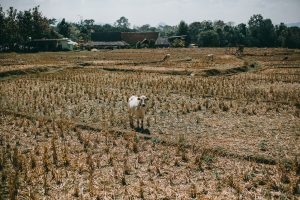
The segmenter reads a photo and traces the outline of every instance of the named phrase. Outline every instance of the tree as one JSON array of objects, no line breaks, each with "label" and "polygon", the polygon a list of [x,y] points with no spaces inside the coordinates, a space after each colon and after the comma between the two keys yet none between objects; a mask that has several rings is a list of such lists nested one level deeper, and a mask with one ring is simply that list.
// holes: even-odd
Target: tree
[{"label": "tree", "polygon": [[221,42],[224,42],[220,45],[229,46],[236,46],[235,34],[235,30],[233,26],[230,25],[232,24],[226,24],[224,27],[223,31],[224,33],[224,41]]},{"label": "tree", "polygon": [[242,23],[240,24],[238,24],[236,28],[236,32],[238,36],[237,39],[237,43],[241,45],[245,45],[244,46],[248,44],[247,32],[248,32],[246,24]]},{"label": "tree", "polygon": [[1,6],[0,4],[0,49],[1,51],[4,45],[5,39],[6,41],[5,26],[5,12],[4,12],[2,7]]},{"label": "tree", "polygon": [[12,7],[10,7],[8,11],[7,9],[7,16],[5,20],[5,32],[6,30],[5,39],[6,40],[5,42],[8,46],[10,50],[16,50],[17,47],[15,46],[16,42],[18,39],[19,35],[18,24],[16,20],[17,12],[17,10]]},{"label": "tree", "polygon": [[181,21],[178,26],[177,36],[178,35],[186,35],[185,44],[185,45],[189,45],[191,41],[191,39],[189,35],[189,31],[188,33],[189,28],[188,24],[183,21]]},{"label": "tree", "polygon": [[198,36],[201,31],[202,27],[202,24],[199,22],[194,22],[190,24],[189,27],[189,32],[191,40],[192,41],[190,42],[197,43]]},{"label": "tree", "polygon": [[81,39],[80,36],[81,38],[81,33],[78,27],[74,24],[70,24],[70,29],[69,27],[70,33],[69,38],[75,41],[79,41]]},{"label": "tree", "polygon": [[291,27],[288,30],[287,41],[286,41],[287,43],[287,47],[292,48],[300,48],[300,28],[298,27]]},{"label": "tree", "polygon": [[248,22],[249,27],[250,31],[252,31],[253,33],[257,33],[254,31],[257,31],[263,22],[263,18],[261,14],[256,14],[252,16],[251,16]]},{"label": "tree", "polygon": [[[11,7],[5,12],[0,4],[0,51],[7,50],[25,50],[30,38],[34,39],[49,38],[69,37],[74,40],[90,41],[92,31],[101,32],[134,31],[144,32],[151,31],[159,31],[162,37],[178,35],[187,35],[186,40],[177,39],[172,42],[173,47],[183,47],[192,41],[200,46],[206,47],[211,46],[235,46],[239,45],[263,47],[278,47],[300,48],[300,28],[296,27],[288,28],[284,23],[274,26],[271,19],[264,19],[261,14],[254,15],[249,19],[248,24],[238,24],[236,27],[232,22],[226,23],[221,20],[216,21],[212,23],[211,21],[194,22],[188,25],[182,20],[178,26],[171,26],[162,24],[157,27],[152,27],[148,24],[132,29],[129,28],[130,25],[127,18],[122,17],[115,22],[113,26],[109,24],[99,25],[95,25],[93,19],[82,20],[78,23],[68,23],[64,19],[55,26],[57,19],[48,19],[39,11],[39,7],[35,7],[29,10],[19,11]],[[154,46],[154,41],[150,41],[149,47]],[[136,47],[143,46],[138,43]],[[60,31],[57,34],[56,30]]]},{"label": "tree", "polygon": [[159,25],[159,27],[157,29],[160,33],[161,36],[171,36],[175,35],[178,29],[178,27],[177,26],[163,25]]},{"label": "tree", "polygon": [[135,27],[135,29],[139,32],[153,32],[157,31],[155,27],[152,27],[148,24],[144,24],[146,25],[142,25],[141,27]]},{"label": "tree", "polygon": [[214,29],[218,28],[223,29],[226,24],[224,21],[220,20],[216,20],[215,22],[214,20],[213,26],[216,28]]},{"label": "tree", "polygon": [[39,6],[35,7],[34,7],[32,12],[33,22],[33,29],[32,38],[36,39],[43,38],[52,38],[51,32],[52,33],[50,26],[49,21],[45,16],[44,18],[42,14],[39,10]]},{"label": "tree", "polygon": [[253,46],[260,46],[260,38],[261,36],[260,29],[263,23],[263,19],[262,15],[258,14],[254,15],[253,15],[248,22],[250,35],[250,45]]},{"label": "tree", "polygon": [[219,37],[220,45],[221,46],[225,46],[229,43],[228,42],[225,37],[224,30],[223,32],[225,25],[226,27],[226,23],[225,22],[221,20],[218,20],[214,22],[213,25],[214,30],[215,30]]},{"label": "tree", "polygon": [[220,43],[220,46],[226,46],[228,45],[228,41],[225,37],[225,35],[222,27],[218,26],[216,26],[215,30],[218,35]]},{"label": "tree", "polygon": [[205,31],[209,30],[213,30],[213,23],[210,21],[205,21],[207,20],[201,22],[202,30]]},{"label": "tree", "polygon": [[188,35],[188,24],[187,24],[183,21],[181,21],[178,26],[177,36],[178,34],[179,36],[182,35]]},{"label": "tree", "polygon": [[65,37],[69,38],[71,33],[71,25],[65,21],[65,18],[63,18],[61,22],[59,22],[57,26],[58,30],[58,33],[64,36]]},{"label": "tree", "polygon": [[29,41],[32,36],[33,32],[33,17],[31,11],[32,10],[27,10],[29,11],[23,11],[25,12],[20,11],[17,15],[18,23],[20,34],[20,40],[19,42],[24,45]]},{"label": "tree", "polygon": [[52,19],[48,19],[49,25],[54,26],[56,24],[57,20],[54,18],[50,18]]},{"label": "tree", "polygon": [[39,11],[39,7],[35,7],[32,9],[22,11],[18,11],[11,6],[7,11],[7,16],[0,5],[0,50],[26,50],[28,46],[30,39],[48,38],[52,38],[57,37],[57,35],[53,28],[54,27],[50,27],[50,20],[43,16],[41,12]]},{"label": "tree", "polygon": [[286,25],[284,23],[280,23],[280,25],[276,25],[275,28],[276,38],[277,36],[276,41],[276,46],[284,47],[288,46],[287,45],[288,29]]},{"label": "tree", "polygon": [[95,21],[94,19],[87,19],[83,21],[84,25],[90,29],[92,29],[93,26]]},{"label": "tree", "polygon": [[250,35],[251,36],[250,41],[253,46],[264,47],[270,47],[274,46],[275,42],[275,31],[274,26],[271,20],[269,19],[263,19],[262,15],[258,14],[259,15],[253,15],[250,19],[248,23],[249,27]]},{"label": "tree", "polygon": [[127,18],[123,16],[115,22],[114,25],[116,27],[121,31],[128,31],[130,28],[129,29],[130,25],[130,24]]},{"label": "tree", "polygon": [[265,19],[261,25],[260,30],[259,41],[260,39],[260,46],[267,47],[273,47],[275,44],[275,29],[273,24],[271,20],[269,19]]},{"label": "tree", "polygon": [[106,24],[102,26],[102,31],[105,32],[110,32],[115,30],[117,29],[113,26],[109,24]]},{"label": "tree", "polygon": [[[102,32],[102,26],[100,25],[94,25],[94,22],[96,22],[92,19],[87,19],[85,20],[81,20],[80,23],[74,24],[70,24],[70,38],[74,39],[74,40],[78,40],[89,41],[91,38],[91,33],[95,31],[100,32]],[[77,34],[78,30],[79,32],[79,34]],[[76,33],[77,35],[75,38]],[[75,39],[76,37],[78,39]]]},{"label": "tree", "polygon": [[219,35],[215,32],[217,31],[211,30],[207,30],[209,31],[204,31],[199,34],[198,41],[198,45],[202,47],[218,47],[220,44],[219,39]]}]

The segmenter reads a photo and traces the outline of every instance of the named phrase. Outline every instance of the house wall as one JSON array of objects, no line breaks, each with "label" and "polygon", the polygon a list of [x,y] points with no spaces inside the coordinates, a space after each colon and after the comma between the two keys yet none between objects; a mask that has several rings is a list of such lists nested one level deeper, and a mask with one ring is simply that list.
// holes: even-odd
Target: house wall
[{"label": "house wall", "polygon": [[33,41],[29,44],[37,50],[40,51],[53,51],[57,49],[58,47],[58,42],[56,40],[53,40],[49,41]]},{"label": "house wall", "polygon": [[62,50],[71,50],[72,51],[73,50],[73,46],[75,45],[71,45],[67,43],[69,42],[64,40],[62,41],[60,41],[60,43]]}]

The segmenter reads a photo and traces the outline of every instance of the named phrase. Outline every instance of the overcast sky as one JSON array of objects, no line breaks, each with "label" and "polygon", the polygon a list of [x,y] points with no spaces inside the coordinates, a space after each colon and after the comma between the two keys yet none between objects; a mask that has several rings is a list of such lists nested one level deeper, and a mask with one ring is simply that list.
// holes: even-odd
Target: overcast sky
[{"label": "overcast sky", "polygon": [[262,14],[264,18],[269,18],[276,24],[283,22],[285,23],[300,22],[300,0],[0,0],[0,4],[6,9],[11,6],[21,10],[28,9],[33,7],[39,5],[43,14],[50,18],[55,18],[59,20],[65,17],[67,21],[77,22],[81,19],[94,19],[96,23],[100,24],[107,23],[113,23],[122,16],[128,18],[131,25],[137,25],[150,24],[156,26],[161,23],[172,25],[177,25],[181,19],[189,23],[196,21],[210,20],[212,21],[220,19],[226,22],[246,23],[253,14]]}]

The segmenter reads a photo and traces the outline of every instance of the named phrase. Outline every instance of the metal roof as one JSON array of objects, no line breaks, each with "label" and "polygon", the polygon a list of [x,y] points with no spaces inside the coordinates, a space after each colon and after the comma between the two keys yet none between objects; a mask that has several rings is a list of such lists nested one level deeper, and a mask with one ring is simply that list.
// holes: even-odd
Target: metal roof
[{"label": "metal roof", "polygon": [[160,37],[156,40],[155,45],[161,45],[166,46],[170,45],[170,42],[169,42],[167,37]]},{"label": "metal roof", "polygon": [[100,41],[91,41],[93,42],[86,43],[85,46],[129,46],[129,44],[123,41],[114,41],[110,42]]}]

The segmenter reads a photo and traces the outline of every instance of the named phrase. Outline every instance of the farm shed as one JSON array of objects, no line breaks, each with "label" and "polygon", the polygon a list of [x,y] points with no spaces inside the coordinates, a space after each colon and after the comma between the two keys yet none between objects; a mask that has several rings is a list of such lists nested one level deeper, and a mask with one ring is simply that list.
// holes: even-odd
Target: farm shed
[{"label": "farm shed", "polygon": [[126,47],[130,45],[135,45],[139,42],[143,45],[149,45],[153,40],[153,46],[157,39],[159,34],[158,32],[145,32],[141,33],[135,32],[98,32],[96,33],[92,33],[91,37],[92,41],[92,42],[85,44],[86,47],[90,46],[96,48],[115,47],[122,48]]},{"label": "farm shed", "polygon": [[94,41],[108,42],[117,41],[122,41],[121,34],[121,32],[95,32],[97,33],[92,33],[91,36],[91,40]]},{"label": "farm shed", "polygon": [[85,48],[90,49],[94,48],[99,49],[103,49],[107,48],[111,49],[118,48],[124,48],[128,46],[129,46],[129,44],[123,41],[121,37],[121,32],[95,32],[97,33],[92,33],[91,38],[92,41],[85,44],[84,45]]},{"label": "farm shed", "polygon": [[64,39],[35,39],[30,42],[30,46],[36,50],[41,51],[54,51],[67,50],[72,51],[77,44],[77,43],[67,38],[62,38]]},{"label": "farm shed", "polygon": [[75,48],[78,44],[78,43],[73,41],[69,39],[67,40],[60,41],[62,42],[58,45],[60,45],[61,43],[62,50],[68,50],[72,51],[74,50],[74,46]]},{"label": "farm shed", "polygon": [[171,42],[175,40],[176,39],[182,40],[186,40],[187,35],[183,35],[179,36],[172,36],[167,39]]},{"label": "farm shed", "polygon": [[126,42],[131,45],[136,45],[137,42],[142,42],[147,40],[148,41],[152,41],[150,40],[156,41],[159,35],[159,33],[157,32],[141,32],[143,33],[137,32],[122,32],[121,35],[122,40]]},{"label": "farm shed", "polygon": [[128,46],[129,46],[129,44],[123,41],[91,41],[91,42],[84,44],[84,46],[86,49],[90,49],[94,48],[99,49],[104,49],[108,48],[109,49],[120,48],[124,48]]},{"label": "farm shed", "polygon": [[170,47],[170,43],[167,37],[160,37],[156,40],[155,45],[157,47],[163,48]]}]

